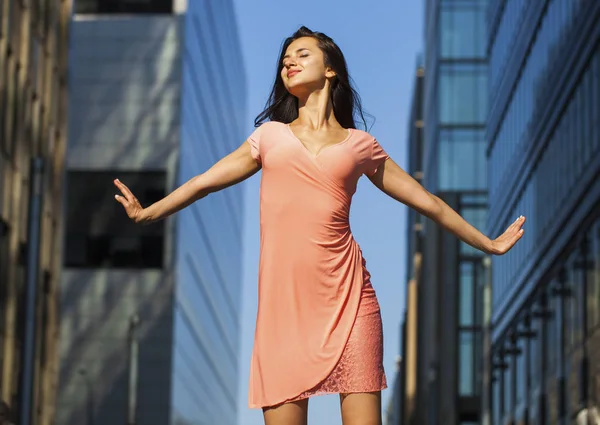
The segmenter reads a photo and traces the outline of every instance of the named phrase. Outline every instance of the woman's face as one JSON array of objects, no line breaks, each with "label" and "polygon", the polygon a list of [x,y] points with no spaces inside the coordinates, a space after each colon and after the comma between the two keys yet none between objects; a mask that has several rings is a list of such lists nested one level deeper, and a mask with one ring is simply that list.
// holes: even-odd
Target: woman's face
[{"label": "woman's face", "polygon": [[293,95],[297,95],[303,92],[310,91],[323,88],[327,79],[335,77],[335,72],[330,68],[325,65],[323,52],[318,46],[318,42],[315,38],[309,37],[302,37],[292,42],[288,47],[284,55],[282,63],[281,77],[287,90]]}]

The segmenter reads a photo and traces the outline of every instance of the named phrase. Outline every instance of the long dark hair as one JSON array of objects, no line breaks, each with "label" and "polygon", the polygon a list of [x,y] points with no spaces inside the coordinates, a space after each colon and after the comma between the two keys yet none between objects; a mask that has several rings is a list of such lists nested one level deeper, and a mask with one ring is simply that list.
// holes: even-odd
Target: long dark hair
[{"label": "long dark hair", "polygon": [[332,101],[334,115],[343,128],[356,128],[355,119],[355,113],[361,119],[365,130],[367,130],[365,115],[370,115],[363,111],[359,95],[353,86],[352,80],[349,75],[346,60],[341,50],[332,38],[320,32],[314,32],[302,25],[291,37],[286,38],[282,45],[276,68],[276,78],[264,110],[255,118],[255,128],[267,120],[290,123],[298,117],[298,99],[286,90],[280,72],[283,65],[283,58],[287,49],[292,42],[301,37],[311,37],[316,39],[324,55],[325,65],[333,69],[337,76],[332,80],[330,94]]}]

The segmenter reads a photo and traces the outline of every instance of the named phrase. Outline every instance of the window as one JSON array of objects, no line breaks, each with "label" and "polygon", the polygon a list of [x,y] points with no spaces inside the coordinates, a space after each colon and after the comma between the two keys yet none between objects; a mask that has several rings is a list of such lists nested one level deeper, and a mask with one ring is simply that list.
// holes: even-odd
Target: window
[{"label": "window", "polygon": [[483,267],[480,261],[471,259],[461,261],[459,268],[458,325],[458,338],[459,342],[458,355],[458,369],[459,373],[458,392],[464,396],[478,395],[481,387],[482,347],[481,325],[483,310],[481,306],[483,302],[482,290],[483,286]]},{"label": "window", "polygon": [[513,411],[513,378],[514,366],[512,357],[505,355],[503,359],[507,366],[503,374],[503,415],[505,418],[511,415]]},{"label": "window", "polygon": [[459,394],[462,396],[467,396],[474,395],[476,391],[475,384],[475,377],[474,370],[476,366],[475,364],[474,351],[474,340],[472,332],[461,332],[459,335]]},{"label": "window", "polygon": [[526,358],[527,354],[525,340],[522,338],[518,338],[515,345],[516,350],[515,357],[516,374],[515,381],[515,396],[517,405],[521,405],[522,403],[526,403],[527,385],[527,381]]},{"label": "window", "polygon": [[501,381],[500,379],[501,373],[499,370],[495,370],[492,379],[491,409],[492,413],[491,416],[493,425],[501,425],[502,410],[501,401]]},{"label": "window", "polygon": [[462,5],[458,4],[454,5],[443,4],[440,17],[441,21],[441,56],[444,58],[478,58],[485,57],[486,44],[485,13],[485,5],[472,4]]},{"label": "window", "polygon": [[76,268],[159,268],[163,267],[164,223],[160,222],[147,226],[134,225],[125,214],[121,205],[114,200],[115,189],[111,181],[117,177],[129,187],[142,205],[147,206],[165,196],[165,172],[69,171],[68,181],[65,266]]},{"label": "window", "polygon": [[77,0],[75,3],[75,13],[80,14],[133,14],[138,13],[142,14],[146,13],[151,14],[171,14],[173,9],[172,0]]},{"label": "window", "polygon": [[[528,356],[528,367],[530,386],[530,390],[535,391],[538,387],[540,383],[541,371],[541,361],[543,354],[541,347],[541,320],[531,320],[529,323],[529,327],[527,330],[531,332],[529,339]],[[534,304],[533,311],[541,311],[543,307],[539,302]]]},{"label": "window", "polygon": [[486,144],[483,130],[473,129],[448,129],[440,131],[439,154],[439,190],[487,190],[487,173]]},{"label": "window", "polygon": [[544,323],[545,346],[544,351],[547,361],[546,363],[547,369],[545,376],[555,376],[557,368],[558,354],[559,330],[557,316],[558,315],[559,299],[552,294],[552,288],[555,282],[551,282],[547,285],[543,300],[542,312],[547,309],[547,316],[543,323]]},{"label": "window", "polygon": [[583,323],[582,319],[583,307],[583,293],[582,270],[580,266],[580,251],[578,250],[569,255],[566,265],[566,279],[565,288],[566,290],[564,302],[565,310],[564,324],[565,340],[565,350],[568,351],[581,341],[583,334]]},{"label": "window", "polygon": [[460,274],[459,285],[460,283],[459,300],[460,307],[459,310],[460,326],[474,326],[474,312],[475,314],[474,302],[475,296],[473,262],[462,262],[460,265]]},{"label": "window", "polygon": [[[485,231],[487,216],[487,209],[485,205],[474,207],[467,207],[461,208],[461,214],[465,220],[475,227],[481,231]],[[462,255],[466,255],[483,256],[482,252],[471,246],[461,241],[460,244],[460,251]]]},{"label": "window", "polygon": [[486,66],[482,64],[471,64],[456,63],[452,64],[441,64],[440,69],[440,121],[444,124],[485,124],[487,113],[487,75]]}]

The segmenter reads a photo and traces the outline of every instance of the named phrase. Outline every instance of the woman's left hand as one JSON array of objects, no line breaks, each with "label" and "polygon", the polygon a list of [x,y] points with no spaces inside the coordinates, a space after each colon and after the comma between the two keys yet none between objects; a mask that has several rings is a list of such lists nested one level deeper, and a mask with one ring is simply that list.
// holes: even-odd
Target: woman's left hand
[{"label": "woman's left hand", "polygon": [[524,230],[522,227],[525,222],[525,216],[521,216],[511,224],[503,234],[491,242],[491,246],[490,253],[496,255],[502,255],[509,251],[515,244],[524,234]]}]

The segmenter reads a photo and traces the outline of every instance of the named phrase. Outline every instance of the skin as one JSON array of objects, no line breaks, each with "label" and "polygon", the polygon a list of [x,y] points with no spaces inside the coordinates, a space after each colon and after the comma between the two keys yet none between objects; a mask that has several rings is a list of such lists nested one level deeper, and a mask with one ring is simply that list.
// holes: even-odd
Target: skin
[{"label": "skin", "polygon": [[[325,148],[346,138],[348,130],[343,128],[336,119],[329,94],[331,83],[336,74],[324,61],[324,57],[315,38],[303,37],[292,42],[286,51],[281,73],[285,86],[290,93],[298,98],[299,117],[289,126],[309,152],[316,155]],[[521,216],[507,228],[505,232],[493,241],[467,222],[441,199],[430,193],[389,158],[370,179],[375,186],[392,198],[412,208],[431,219],[455,235],[461,240],[487,254],[503,255],[522,237],[525,218]],[[259,171],[260,165],[252,159],[249,142],[245,141],[239,148],[219,161],[204,173],[194,177],[161,200],[144,209],[127,187],[117,179],[114,183],[122,193],[114,197],[122,204],[129,217],[136,223],[147,224],[163,219],[212,193],[241,182]],[[381,425],[381,392],[339,395],[343,425]],[[265,425],[307,425],[308,399],[263,409]],[[290,71],[301,71],[293,75],[287,76]]]}]

